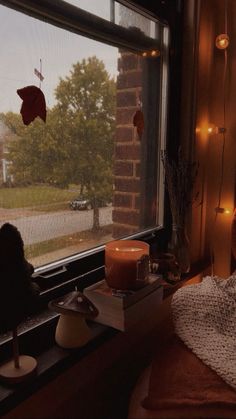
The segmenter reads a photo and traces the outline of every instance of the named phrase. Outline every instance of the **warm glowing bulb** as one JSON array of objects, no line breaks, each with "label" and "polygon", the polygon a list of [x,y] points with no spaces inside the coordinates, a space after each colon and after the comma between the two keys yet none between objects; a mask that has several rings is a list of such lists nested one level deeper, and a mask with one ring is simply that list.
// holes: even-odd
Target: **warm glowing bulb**
[{"label": "warm glowing bulb", "polygon": [[216,214],[217,213],[224,214],[228,215],[232,213],[232,212],[229,208],[217,207],[215,209]]},{"label": "warm glowing bulb", "polygon": [[209,124],[207,128],[207,131],[209,135],[216,134],[218,133],[218,127],[214,124]]},{"label": "warm glowing bulb", "polygon": [[160,55],[160,51],[158,50],[151,50],[147,51],[143,51],[142,54],[143,57],[158,57]]},{"label": "warm glowing bulb", "polygon": [[228,47],[229,43],[229,36],[226,34],[221,34],[216,37],[216,39],[215,44],[218,49],[226,49]]},{"label": "warm glowing bulb", "polygon": [[158,56],[158,51],[156,50],[152,50],[151,53],[152,58],[153,57]]},{"label": "warm glowing bulb", "polygon": [[225,127],[218,127],[214,124],[210,123],[199,126],[198,125],[195,129],[195,133],[198,135],[206,135],[206,134],[210,136],[213,135],[219,134],[223,134],[227,131]]},{"label": "warm glowing bulb", "polygon": [[214,132],[214,128],[212,127],[208,127],[207,132],[208,130],[208,134],[212,134]]},{"label": "warm glowing bulb", "polygon": [[217,127],[217,126],[213,124],[209,124],[207,130],[207,131],[209,135],[216,134],[222,134],[226,132],[226,128],[224,127]]}]

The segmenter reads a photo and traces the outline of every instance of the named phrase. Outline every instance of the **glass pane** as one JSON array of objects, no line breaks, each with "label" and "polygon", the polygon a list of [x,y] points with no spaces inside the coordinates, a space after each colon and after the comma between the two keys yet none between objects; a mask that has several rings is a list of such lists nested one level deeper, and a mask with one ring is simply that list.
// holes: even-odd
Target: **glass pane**
[{"label": "glass pane", "polygon": [[126,28],[134,29],[138,29],[142,31],[145,35],[151,38],[156,39],[158,38],[158,24],[154,21],[140,14],[121,4],[115,1],[115,23]]},{"label": "glass pane", "polygon": [[66,2],[93,14],[97,16],[101,17],[106,20],[110,20],[110,0],[66,0]]},{"label": "glass pane", "polygon": [[[20,231],[24,240],[27,258],[37,267],[97,246],[115,238],[155,226],[157,209],[158,147],[158,120],[160,76],[160,62],[158,57],[146,58],[66,31],[4,7],[0,5],[0,34],[4,42],[1,47],[0,64],[0,225],[9,222],[15,225]],[[21,88],[33,85],[40,87],[45,97],[47,109],[46,124],[38,117],[27,126],[23,124],[20,112],[22,101],[16,91]],[[151,188],[146,187],[151,178]]]}]

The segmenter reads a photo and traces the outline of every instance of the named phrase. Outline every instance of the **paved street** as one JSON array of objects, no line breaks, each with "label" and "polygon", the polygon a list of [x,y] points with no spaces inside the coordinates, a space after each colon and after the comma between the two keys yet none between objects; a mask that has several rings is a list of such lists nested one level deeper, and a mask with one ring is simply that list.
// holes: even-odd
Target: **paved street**
[{"label": "paved street", "polygon": [[[92,227],[93,217],[93,210],[79,211],[75,211],[67,210],[69,211],[64,211],[52,213],[32,215],[23,217],[9,219],[0,222],[0,227],[6,221],[16,226],[19,230],[22,236],[25,245],[33,244],[58,237],[90,229]],[[107,225],[112,223],[112,207],[107,207],[105,208],[100,208],[100,226]]]}]

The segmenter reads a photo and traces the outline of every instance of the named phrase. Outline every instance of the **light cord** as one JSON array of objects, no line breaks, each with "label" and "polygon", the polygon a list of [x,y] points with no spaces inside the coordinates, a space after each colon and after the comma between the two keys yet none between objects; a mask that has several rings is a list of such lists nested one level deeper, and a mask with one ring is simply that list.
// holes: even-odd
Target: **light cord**
[{"label": "light cord", "polygon": [[[223,83],[223,124],[224,130],[222,134],[223,136],[222,148],[221,157],[221,164],[220,179],[218,197],[218,201],[217,208],[221,207],[222,192],[224,176],[224,160],[225,154],[226,132],[226,80],[227,76],[228,58],[227,47],[224,51],[224,60]],[[212,241],[210,253],[211,263],[211,276],[214,277],[214,243],[216,226],[217,222],[218,213],[216,210],[213,222],[212,237]],[[228,0],[225,0],[225,34],[227,34],[228,28]]]}]

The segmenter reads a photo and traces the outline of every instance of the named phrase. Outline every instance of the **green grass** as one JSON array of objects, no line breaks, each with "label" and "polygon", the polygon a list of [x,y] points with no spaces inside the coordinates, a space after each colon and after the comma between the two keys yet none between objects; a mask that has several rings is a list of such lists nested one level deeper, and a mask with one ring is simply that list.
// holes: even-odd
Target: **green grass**
[{"label": "green grass", "polygon": [[30,186],[28,187],[24,187],[4,188],[0,188],[0,207],[7,209],[12,209],[30,207],[30,208],[45,211],[52,211],[60,209],[68,208],[67,202],[79,195],[78,192],[47,186]]},{"label": "green grass", "polygon": [[[25,254],[27,259],[32,259],[30,258],[36,257],[61,249],[65,248],[69,246],[75,246],[81,243],[81,241],[92,240],[94,239],[94,234],[91,230],[88,230],[77,233],[57,238],[42,242],[31,245],[25,246]],[[108,225],[100,228],[96,234],[96,239],[99,241],[103,236],[108,235],[112,233],[112,225]]]}]

